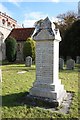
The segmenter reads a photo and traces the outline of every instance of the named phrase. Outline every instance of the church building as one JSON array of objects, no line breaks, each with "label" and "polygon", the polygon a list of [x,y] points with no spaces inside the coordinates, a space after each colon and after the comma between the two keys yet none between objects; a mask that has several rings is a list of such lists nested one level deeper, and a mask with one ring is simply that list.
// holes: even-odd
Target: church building
[{"label": "church building", "polygon": [[35,28],[26,28],[20,27],[17,23],[17,21],[12,18],[5,13],[0,12],[0,47],[1,49],[0,60],[5,60],[6,58],[6,53],[5,42],[4,42],[7,37],[12,37],[16,39],[17,45],[19,49],[17,49],[17,60],[20,60],[21,61],[23,56],[23,52],[22,51],[24,43],[27,39],[29,36],[30,38],[33,33]]}]

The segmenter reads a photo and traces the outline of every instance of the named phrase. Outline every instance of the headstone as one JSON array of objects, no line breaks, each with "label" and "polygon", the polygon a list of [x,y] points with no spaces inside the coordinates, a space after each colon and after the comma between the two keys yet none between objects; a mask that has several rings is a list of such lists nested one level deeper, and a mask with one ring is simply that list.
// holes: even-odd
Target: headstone
[{"label": "headstone", "polygon": [[61,83],[58,77],[59,67],[59,43],[61,39],[59,31],[58,31],[55,36],[55,34],[52,29],[52,24],[49,19],[50,18],[47,18],[42,21],[41,22],[40,30],[38,26],[38,31],[34,34],[33,38],[36,42],[36,80],[34,84],[33,85],[33,86],[30,91],[30,95],[33,96],[40,97],[44,99],[48,99],[47,98],[55,103],[56,102],[57,102],[59,106],[60,105],[66,94],[66,90],[65,92],[64,87],[65,86],[61,85]]},{"label": "headstone", "polygon": [[67,59],[66,68],[70,70],[74,69],[75,65],[75,61],[73,59],[69,59],[68,61]]},{"label": "headstone", "polygon": [[60,58],[59,59],[59,69],[63,69],[64,67],[64,59]]},{"label": "headstone", "polygon": [[79,64],[80,64],[80,56],[77,56],[76,59],[76,63]]},{"label": "headstone", "polygon": [[27,58],[26,56],[25,66],[30,67],[31,67],[32,63],[32,59],[29,55]]}]

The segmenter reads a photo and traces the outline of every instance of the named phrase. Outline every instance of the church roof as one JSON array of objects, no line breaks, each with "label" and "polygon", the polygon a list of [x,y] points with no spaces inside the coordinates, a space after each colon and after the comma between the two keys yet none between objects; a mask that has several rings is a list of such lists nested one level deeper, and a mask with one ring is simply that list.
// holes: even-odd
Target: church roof
[{"label": "church roof", "polygon": [[27,38],[31,37],[31,36],[33,33],[35,29],[36,28],[14,28],[11,32],[8,37],[12,37],[16,39],[18,41],[23,41],[27,40]]}]

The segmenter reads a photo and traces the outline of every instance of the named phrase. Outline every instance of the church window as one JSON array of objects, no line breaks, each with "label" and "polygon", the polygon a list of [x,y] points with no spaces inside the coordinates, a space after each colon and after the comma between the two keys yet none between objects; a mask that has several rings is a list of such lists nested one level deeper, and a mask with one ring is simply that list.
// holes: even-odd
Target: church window
[{"label": "church window", "polygon": [[15,25],[13,23],[13,28],[15,28]]},{"label": "church window", "polygon": [[2,19],[2,23],[4,26],[5,22],[5,21],[6,20]]},{"label": "church window", "polygon": [[8,21],[7,26],[10,26],[10,22],[9,23]]}]

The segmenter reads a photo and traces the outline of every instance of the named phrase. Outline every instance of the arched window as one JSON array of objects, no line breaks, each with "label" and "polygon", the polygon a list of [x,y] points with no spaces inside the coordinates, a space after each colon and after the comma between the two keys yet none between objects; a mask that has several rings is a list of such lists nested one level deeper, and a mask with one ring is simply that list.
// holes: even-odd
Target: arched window
[{"label": "arched window", "polygon": [[15,24],[13,24],[13,28],[15,28]]},{"label": "arched window", "polygon": [[2,19],[2,24],[5,25],[5,21],[6,20]]},{"label": "arched window", "polygon": [[10,22],[9,23],[8,21],[7,26],[10,26]]}]

